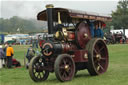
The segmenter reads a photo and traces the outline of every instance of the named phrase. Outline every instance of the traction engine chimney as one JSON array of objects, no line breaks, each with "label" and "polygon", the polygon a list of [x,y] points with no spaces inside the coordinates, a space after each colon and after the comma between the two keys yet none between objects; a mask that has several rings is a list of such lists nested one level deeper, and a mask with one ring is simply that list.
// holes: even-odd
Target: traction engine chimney
[{"label": "traction engine chimney", "polygon": [[48,32],[49,34],[53,34],[54,33],[53,22],[53,7],[55,7],[51,4],[47,5],[46,4],[47,12],[47,17],[48,23],[47,21],[48,25]]}]

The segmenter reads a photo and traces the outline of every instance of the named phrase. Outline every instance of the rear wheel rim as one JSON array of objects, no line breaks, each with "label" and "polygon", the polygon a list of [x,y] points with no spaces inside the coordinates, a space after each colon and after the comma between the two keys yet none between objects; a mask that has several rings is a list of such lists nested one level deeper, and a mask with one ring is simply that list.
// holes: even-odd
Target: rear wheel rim
[{"label": "rear wheel rim", "polygon": [[92,55],[93,55],[93,58],[92,58],[95,71],[99,74],[101,74],[105,72],[106,72],[108,65],[108,53],[107,48],[104,42],[103,44],[103,41],[100,41],[100,40],[94,44]]}]

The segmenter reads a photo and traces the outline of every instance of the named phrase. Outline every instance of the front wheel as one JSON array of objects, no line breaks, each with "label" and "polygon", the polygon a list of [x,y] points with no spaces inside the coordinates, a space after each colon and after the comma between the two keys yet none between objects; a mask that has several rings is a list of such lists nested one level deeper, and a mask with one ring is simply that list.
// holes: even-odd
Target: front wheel
[{"label": "front wheel", "polygon": [[45,61],[39,56],[35,57],[33,57],[31,61],[30,60],[29,69],[29,74],[32,80],[36,82],[39,82],[44,81],[48,78],[49,74],[49,71],[43,69],[45,66]]},{"label": "front wheel", "polygon": [[73,60],[71,56],[67,54],[61,54],[63,55],[59,55],[56,60],[54,66],[55,76],[56,74],[57,79],[63,82],[66,81],[72,80],[73,76],[74,78],[75,70],[75,65]]}]

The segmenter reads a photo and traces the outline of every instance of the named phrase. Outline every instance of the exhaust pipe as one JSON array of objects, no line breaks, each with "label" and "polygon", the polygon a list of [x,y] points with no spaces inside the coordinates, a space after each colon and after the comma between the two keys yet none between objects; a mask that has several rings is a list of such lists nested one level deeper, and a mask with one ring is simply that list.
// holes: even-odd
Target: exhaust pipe
[{"label": "exhaust pipe", "polygon": [[47,21],[48,25],[48,32],[49,34],[53,34],[54,33],[53,20],[53,10],[54,6],[51,4],[47,5],[46,4],[47,12],[47,17],[48,23]]}]

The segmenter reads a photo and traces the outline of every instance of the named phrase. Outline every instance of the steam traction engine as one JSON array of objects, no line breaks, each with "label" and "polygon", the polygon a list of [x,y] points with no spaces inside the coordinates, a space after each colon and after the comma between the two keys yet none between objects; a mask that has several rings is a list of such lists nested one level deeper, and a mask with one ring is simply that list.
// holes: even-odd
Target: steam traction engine
[{"label": "steam traction engine", "polygon": [[43,81],[47,79],[49,75],[49,72],[55,72],[57,79],[63,82],[63,81],[67,81],[72,80],[72,79],[77,71],[87,69],[91,76],[103,74],[107,70],[108,66],[108,51],[105,42],[100,38],[93,37],[91,36],[90,25],[91,21],[108,21],[112,19],[110,17],[102,16],[85,12],[80,12],[82,11],[68,9],[60,8],[54,8],[53,5],[47,5],[46,7],[47,9],[41,12],[37,15],[38,20],[48,21],[48,34],[44,35],[42,44],[40,45],[41,49],[41,55],[39,55],[33,58],[30,63],[29,68],[29,73],[31,78],[36,82],[38,82]]}]

